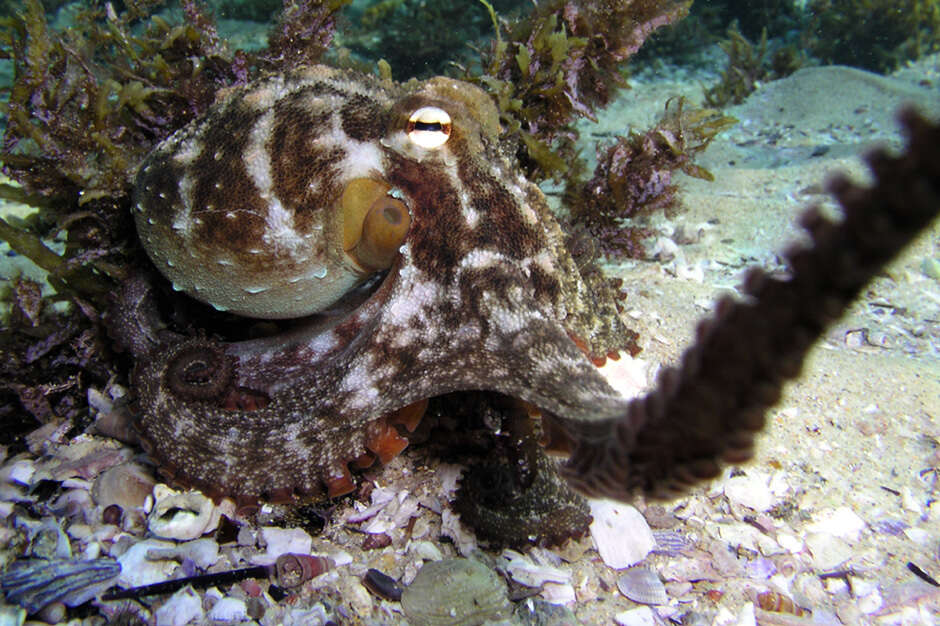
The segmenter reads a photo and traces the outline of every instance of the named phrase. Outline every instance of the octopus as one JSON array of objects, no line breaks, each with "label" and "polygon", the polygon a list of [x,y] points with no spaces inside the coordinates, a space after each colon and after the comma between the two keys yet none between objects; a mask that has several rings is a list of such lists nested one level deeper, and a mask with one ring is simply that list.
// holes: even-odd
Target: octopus
[{"label": "octopus", "polygon": [[754,270],[745,282],[743,299],[720,301],[679,364],[663,370],[653,392],[631,401],[612,388],[598,366],[627,347],[627,334],[608,293],[583,277],[542,191],[524,176],[500,130],[498,113],[489,95],[471,84],[444,77],[402,83],[314,65],[267,77],[227,92],[208,113],[161,142],[139,168],[132,211],[143,248],[172,288],[223,312],[263,320],[294,320],[272,335],[223,342],[211,332],[173,332],[161,318],[153,278],[129,280],[120,294],[112,325],[135,359],[136,431],[166,480],[244,503],[342,495],[356,488],[352,470],[387,461],[403,450],[429,398],[469,390],[499,393],[539,417],[543,444],[568,456],[559,473],[583,494],[628,500],[639,490],[663,495],[717,475],[723,464],[745,461],[784,382],[797,375],[807,350],[868,280],[937,213],[937,172],[928,191],[920,178],[938,130],[911,113],[904,118],[913,140],[933,135],[898,158],[879,155],[871,160],[877,179],[910,191],[900,195],[867,191],[841,180],[833,186],[846,211],[837,224],[811,209],[802,218],[814,244],[787,251],[793,274],[784,281]]}]

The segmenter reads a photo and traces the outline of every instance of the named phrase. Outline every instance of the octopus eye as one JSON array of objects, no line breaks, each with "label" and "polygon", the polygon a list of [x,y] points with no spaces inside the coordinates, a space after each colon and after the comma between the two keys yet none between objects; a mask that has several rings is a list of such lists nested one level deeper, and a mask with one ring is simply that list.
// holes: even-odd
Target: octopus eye
[{"label": "octopus eye", "polygon": [[340,199],[343,230],[343,248],[347,255],[366,273],[387,269],[391,266],[410,227],[411,217],[407,207],[392,188],[384,182],[365,178],[349,180]]},{"label": "octopus eye", "polygon": [[409,118],[406,131],[410,140],[416,145],[428,149],[434,149],[440,147],[448,140],[452,129],[451,118],[447,112],[437,107],[422,107],[415,111]]}]

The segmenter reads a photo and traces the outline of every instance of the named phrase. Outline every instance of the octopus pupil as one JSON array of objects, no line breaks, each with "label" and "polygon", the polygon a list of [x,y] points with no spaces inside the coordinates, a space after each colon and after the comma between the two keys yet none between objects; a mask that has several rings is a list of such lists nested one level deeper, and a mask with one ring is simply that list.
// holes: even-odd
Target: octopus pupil
[{"label": "octopus pupil", "polygon": [[398,224],[402,221],[403,217],[400,211],[396,207],[392,206],[388,206],[383,209],[383,214],[387,222],[391,224]]},{"label": "octopus pupil", "polygon": [[426,122],[419,120],[414,121],[414,130],[420,131],[439,132],[443,132],[443,125],[439,122]]}]

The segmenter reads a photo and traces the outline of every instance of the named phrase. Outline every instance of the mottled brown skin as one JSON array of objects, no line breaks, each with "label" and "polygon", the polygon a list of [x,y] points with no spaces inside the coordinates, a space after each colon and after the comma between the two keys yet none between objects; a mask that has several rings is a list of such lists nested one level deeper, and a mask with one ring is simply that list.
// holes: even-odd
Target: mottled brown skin
[{"label": "mottled brown skin", "polygon": [[[252,264],[259,255],[248,252],[270,237],[262,212],[265,201],[244,157],[264,115],[255,109],[259,100],[275,114],[268,118],[269,190],[292,215],[297,232],[320,213],[328,213],[350,179],[366,175],[389,183],[409,209],[412,225],[385,279],[354,290],[353,303],[314,318],[309,328],[286,336],[213,346],[204,339],[152,343],[141,351],[135,378],[140,414],[138,423],[145,445],[171,479],[217,494],[253,498],[317,492],[325,482],[334,493],[346,474],[346,462],[362,455],[388,428],[380,416],[423,399],[466,388],[498,391],[574,419],[610,418],[625,410],[625,400],[607,384],[574,336],[597,357],[621,346],[602,343],[600,337],[627,336],[616,317],[603,318],[563,244],[563,236],[539,189],[517,173],[498,142],[495,106],[483,92],[470,85],[442,78],[400,85],[318,66],[237,91],[206,116],[160,145],[142,167],[137,183],[136,214],[142,240],[159,268],[166,272],[164,248],[199,254],[195,268],[211,266],[214,255]],[[453,132],[443,147],[430,151],[412,145],[404,133],[410,113],[424,106],[439,106],[453,118]],[[199,299],[198,278],[185,278],[181,286]],[[343,159],[353,149],[366,155],[367,166]],[[214,381],[212,373],[226,374],[229,361],[235,370],[231,381]],[[187,231],[180,236],[180,207],[189,212]],[[207,281],[222,280],[226,274],[211,267]],[[282,259],[267,258],[259,266],[282,264]],[[174,372],[190,372],[182,384]],[[206,356],[189,365],[197,352]]]},{"label": "mottled brown skin", "polygon": [[[794,278],[784,282],[755,273],[746,290],[755,302],[720,304],[715,319],[705,322],[679,368],[666,370],[656,391],[630,404],[610,387],[589,358],[626,346],[610,338],[626,337],[610,306],[589,289],[563,244],[563,235],[538,188],[521,177],[500,140],[495,107],[484,93],[471,85],[443,78],[403,85],[315,66],[238,89],[210,113],[160,145],[140,170],[135,209],[140,236],[158,267],[192,295],[226,309],[230,303],[259,310],[279,294],[252,286],[229,303],[205,295],[228,276],[213,264],[248,261],[247,275],[274,278],[295,270],[290,243],[310,240],[318,269],[340,273],[344,261],[332,238],[304,237],[329,230],[337,198],[352,179],[367,177],[386,182],[409,211],[410,227],[389,270],[330,296],[339,301],[287,335],[227,344],[160,333],[146,304],[147,289],[132,284],[116,317],[138,362],[135,377],[142,440],[170,479],[220,495],[250,499],[351,489],[346,463],[368,451],[384,459],[399,444],[387,414],[418,401],[453,391],[476,389],[500,392],[541,408],[553,446],[573,451],[562,474],[584,493],[628,500],[636,487],[656,492],[715,476],[722,462],[738,462],[750,457],[752,437],[787,379],[795,376],[810,346],[874,274],[937,214],[937,129],[909,116],[913,145],[903,160],[877,159],[878,186],[871,193],[843,185],[839,191],[848,215],[844,225],[829,223],[813,213],[804,218],[816,247],[791,251]],[[436,150],[413,145],[405,133],[410,114],[427,105],[446,111],[452,120],[452,135]],[[206,276],[175,277],[169,262],[184,266],[190,255]]]}]

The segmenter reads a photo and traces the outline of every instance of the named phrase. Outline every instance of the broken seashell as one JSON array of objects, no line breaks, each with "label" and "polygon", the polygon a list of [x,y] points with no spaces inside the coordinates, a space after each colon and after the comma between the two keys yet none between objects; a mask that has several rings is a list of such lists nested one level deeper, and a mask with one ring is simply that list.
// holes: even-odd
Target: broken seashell
[{"label": "broken seashell", "polygon": [[465,558],[454,558],[425,563],[411,584],[402,593],[401,605],[412,626],[452,625],[457,626],[467,626],[508,619],[512,612],[512,606],[508,598],[506,585],[500,576],[481,563]]},{"label": "broken seashell", "polygon": [[589,501],[593,520],[589,528],[599,554],[606,565],[614,569],[626,568],[639,562],[655,547],[655,540],[649,526],[641,514],[635,507],[607,500],[593,500]]},{"label": "broken seashell", "polygon": [[173,545],[169,547],[153,547],[147,550],[146,557],[150,561],[170,559],[180,561],[188,559],[199,569],[206,570],[217,562],[219,557],[219,545],[213,538],[201,538],[196,540]]},{"label": "broken seashell", "polygon": [[658,623],[652,610],[647,605],[619,613],[614,618],[616,623],[622,626],[653,626]]},{"label": "broken seashell", "polygon": [[177,566],[174,561],[165,559],[153,559],[149,557],[153,551],[162,549],[169,550],[176,545],[169,541],[150,538],[132,545],[117,558],[123,570],[116,584],[122,587],[136,587],[152,584],[166,580]]},{"label": "broken seashell", "polygon": [[142,467],[135,463],[128,462],[111,467],[105,471],[96,478],[91,490],[92,497],[97,505],[103,508],[116,504],[125,510],[131,510],[142,507],[147,497],[153,490],[155,482],[152,476]]},{"label": "broken seashell", "polygon": [[724,494],[732,503],[744,506],[757,511],[766,511],[774,505],[774,495],[769,486],[770,477],[758,471],[752,471],[748,474],[743,474],[731,477],[724,484]]},{"label": "broken seashell", "polygon": [[259,555],[255,555],[251,559],[252,564],[265,565],[274,564],[279,556],[290,553],[297,554],[309,554],[313,548],[313,540],[307,532],[300,528],[281,528],[270,526],[260,528],[260,545],[265,547],[266,553]]},{"label": "broken seashell", "polygon": [[651,605],[663,605],[668,603],[668,596],[664,586],[656,573],[645,567],[631,567],[623,572],[617,582],[618,588],[623,595],[637,603]]},{"label": "broken seashell", "polygon": [[157,485],[154,489],[155,504],[148,518],[148,528],[153,535],[160,538],[184,541],[197,538],[206,533],[212,531],[217,527],[220,515],[212,501],[201,493],[194,491],[182,493]]},{"label": "broken seashell", "polygon": [[211,608],[207,616],[213,623],[217,622],[228,623],[242,623],[248,620],[247,605],[243,599],[231,597],[223,597]]},{"label": "broken seashell", "polygon": [[29,538],[29,555],[36,558],[66,560],[72,557],[71,543],[67,535],[62,529],[59,522],[54,518],[48,517],[43,519],[38,523],[29,521],[24,518],[17,519],[15,524],[26,528]]},{"label": "broken seashell", "polygon": [[189,586],[178,591],[155,611],[155,620],[157,624],[178,624],[201,623],[205,615],[199,595]]},{"label": "broken seashell", "polygon": [[32,559],[13,562],[0,578],[0,584],[8,602],[17,604],[23,607],[32,615],[53,602],[60,602],[70,606],[77,606],[96,596],[113,584],[114,580],[121,572],[121,565],[111,557],[92,560],[50,559]]}]

